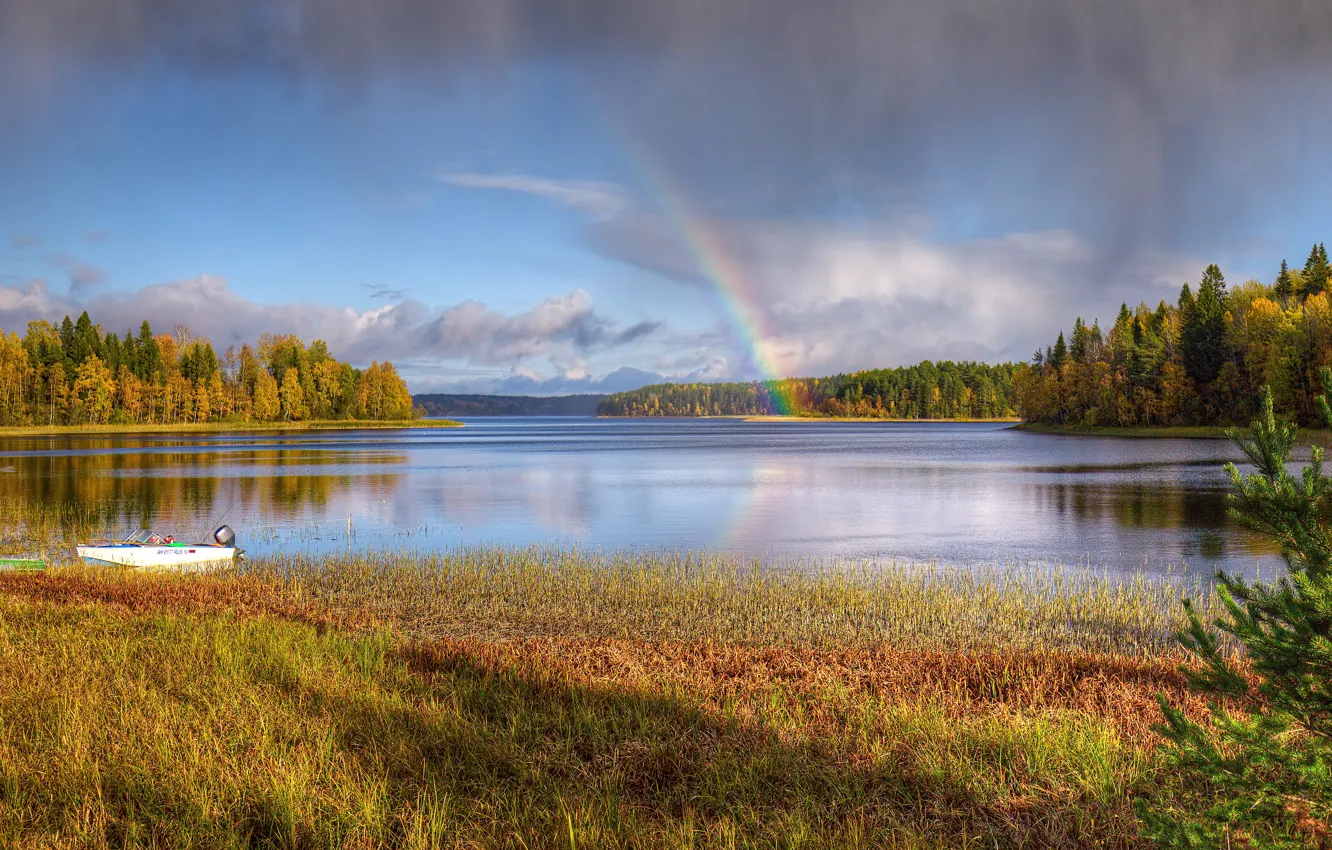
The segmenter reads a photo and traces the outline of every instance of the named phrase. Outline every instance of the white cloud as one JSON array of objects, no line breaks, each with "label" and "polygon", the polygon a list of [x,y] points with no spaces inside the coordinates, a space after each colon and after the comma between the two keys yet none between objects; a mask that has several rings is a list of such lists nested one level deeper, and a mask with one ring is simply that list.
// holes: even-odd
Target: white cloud
[{"label": "white cloud", "polygon": [[[1112,320],[1121,301],[1174,299],[1181,281],[1197,275],[1201,262],[1144,251],[1112,259],[1098,253],[1088,241],[1071,232],[1054,230],[956,242],[933,239],[919,229],[880,224],[851,228],[812,223],[708,220],[696,222],[727,257],[726,298],[738,298],[746,327],[733,330],[744,337],[756,326],[766,358],[782,374],[815,375],[936,359],[1023,360],[1081,314],[1088,319]],[[686,286],[714,287],[667,219],[646,215],[628,215],[592,226],[589,242],[603,254],[656,272]]]},{"label": "white cloud", "polygon": [[440,180],[449,185],[465,188],[503,190],[539,197],[600,217],[611,217],[627,208],[627,200],[623,189],[616,184],[596,181],[554,180],[514,174],[500,175],[469,173],[444,173],[439,176]]},{"label": "white cloud", "polygon": [[598,314],[585,290],[549,297],[525,311],[507,314],[472,300],[437,308],[410,300],[362,311],[310,302],[259,304],[237,294],[223,278],[207,275],[149,286],[132,293],[104,293],[92,299],[53,293],[42,279],[0,288],[0,328],[22,332],[29,320],[42,318],[52,321],[87,310],[94,321],[113,332],[135,331],[146,318],[159,333],[181,323],[219,348],[256,340],[261,333],[295,334],[305,340],[324,339],[337,357],[361,364],[384,359],[395,361],[406,373],[420,378],[440,372],[502,372],[529,367],[532,361],[574,364],[565,372],[574,378],[590,376],[587,357],[618,351],[642,335],[624,337],[630,331]]}]

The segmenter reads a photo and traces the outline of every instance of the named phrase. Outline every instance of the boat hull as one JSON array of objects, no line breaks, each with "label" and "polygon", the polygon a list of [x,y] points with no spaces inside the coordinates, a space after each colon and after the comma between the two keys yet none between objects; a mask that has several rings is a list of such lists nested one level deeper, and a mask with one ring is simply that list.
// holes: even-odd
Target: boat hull
[{"label": "boat hull", "polygon": [[237,548],[203,545],[191,546],[169,545],[158,546],[154,545],[112,544],[108,545],[81,545],[76,547],[79,557],[94,562],[128,567],[173,570],[187,570],[211,567],[234,560],[238,552]]}]

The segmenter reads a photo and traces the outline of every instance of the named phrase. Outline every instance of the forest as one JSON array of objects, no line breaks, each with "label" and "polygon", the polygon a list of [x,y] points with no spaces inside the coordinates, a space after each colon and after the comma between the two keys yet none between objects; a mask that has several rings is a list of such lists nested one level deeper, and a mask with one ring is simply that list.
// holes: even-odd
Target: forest
[{"label": "forest", "polygon": [[990,365],[970,362],[926,361],[914,366],[871,370],[820,378],[789,378],[775,381],[719,383],[661,384],[609,395],[597,408],[602,416],[665,416],[669,417],[769,415],[895,419],[988,419],[1013,417],[1012,382],[1016,367],[1011,364]]},{"label": "forest", "polygon": [[29,322],[25,336],[0,331],[0,425],[173,424],[216,422],[268,422],[345,419],[366,420],[399,420],[414,417],[411,395],[391,362],[375,363],[363,371],[333,358],[322,340],[306,345],[294,336],[264,334],[254,346],[229,347],[220,358],[208,338],[197,338],[180,325],[169,334],[155,334],[145,320],[136,335],[127,330],[123,338],[94,324],[86,311],[74,322],[67,315],[57,327],[44,320]]},{"label": "forest", "polygon": [[460,417],[471,416],[592,416],[596,414],[598,405],[606,396],[602,394],[581,394],[561,396],[536,396],[433,393],[413,395],[414,404],[430,416]]},{"label": "forest", "polygon": [[1103,331],[1098,322],[1077,318],[1067,339],[1063,333],[1014,375],[1013,389],[1017,407],[1027,421],[1069,426],[1227,425],[1248,423],[1255,414],[1262,385],[1270,386],[1277,412],[1305,425],[1319,421],[1314,399],[1324,391],[1318,377],[1319,368],[1332,363],[1332,303],[1328,296],[1329,262],[1323,244],[1314,244],[1302,269],[1292,269],[1284,259],[1270,286],[1255,279],[1230,287],[1215,263],[1204,270],[1196,290],[1185,283],[1174,305],[1162,301],[1155,307],[1122,305],[1113,325]]}]

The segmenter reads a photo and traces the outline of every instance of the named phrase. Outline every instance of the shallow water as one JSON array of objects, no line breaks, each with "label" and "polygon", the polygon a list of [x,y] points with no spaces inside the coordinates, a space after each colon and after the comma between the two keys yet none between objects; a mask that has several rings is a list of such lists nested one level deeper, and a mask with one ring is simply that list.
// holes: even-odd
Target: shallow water
[{"label": "shallow water", "polygon": [[234,526],[248,551],[546,543],[608,548],[709,548],[786,558],[933,559],[958,563],[1032,559],[1126,570],[1265,571],[1278,563],[1274,555],[1226,518],[1224,462],[1240,455],[1227,441],[1214,440],[1137,440],[1029,434],[999,424],[905,423],[750,423],[734,420],[609,420],[562,418],[477,418],[462,429],[225,435],[87,435],[0,439],[0,468],[12,464],[17,472],[0,474],[0,498],[49,503],[80,501],[96,507],[109,531],[148,525],[189,538],[224,520]]}]

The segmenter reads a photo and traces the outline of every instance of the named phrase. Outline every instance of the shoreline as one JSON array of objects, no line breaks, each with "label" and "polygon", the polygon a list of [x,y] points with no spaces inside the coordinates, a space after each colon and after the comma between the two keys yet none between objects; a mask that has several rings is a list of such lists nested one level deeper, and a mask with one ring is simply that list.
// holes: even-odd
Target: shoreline
[{"label": "shoreline", "polygon": [[60,436],[78,434],[215,434],[262,432],[363,430],[389,430],[419,428],[444,428],[465,427],[462,422],[446,419],[418,419],[397,421],[377,420],[318,420],[299,422],[226,422],[155,424],[147,423],[123,424],[32,426],[12,426],[0,427],[0,437],[27,437]]},{"label": "shoreline", "polygon": [[[1227,432],[1230,428],[1236,428],[1243,433],[1248,433],[1248,428],[1243,426],[1063,426],[1040,423],[1019,422],[1013,426],[1014,430],[1038,434],[1075,437],[1105,437],[1125,439],[1186,439],[1229,440]],[[1298,445],[1321,446],[1332,446],[1332,433],[1324,430],[1300,427],[1297,432],[1296,441]]]},{"label": "shoreline", "polygon": [[608,420],[625,419],[682,420],[719,419],[758,423],[774,422],[795,423],[874,423],[878,422],[885,423],[1007,423],[1020,424],[1021,420],[1015,417],[993,418],[972,418],[964,419],[869,417],[775,415],[751,414],[688,416],[615,416],[598,414],[595,418]]},{"label": "shoreline", "polygon": [[[253,838],[255,801],[276,801],[289,834],[329,832],[323,845],[401,843],[405,823],[414,845],[499,845],[512,835],[569,834],[581,845],[652,838],[654,845],[724,832],[746,845],[776,844],[793,830],[828,837],[825,846],[889,845],[907,828],[930,839],[905,846],[960,845],[980,833],[1003,845],[1135,846],[1134,804],[1143,795],[1170,802],[1174,789],[1158,787],[1157,693],[1197,718],[1208,709],[1184,681],[1174,652],[1129,652],[1122,629],[1101,649],[1065,644],[1050,631],[1069,611],[1048,599],[1043,622],[1007,615],[1012,632],[951,647],[935,629],[1000,597],[970,586],[903,583],[860,587],[796,579],[776,583],[703,575],[662,586],[648,563],[621,575],[594,597],[585,596],[590,564],[459,563],[457,572],[405,569],[407,562],[323,561],[321,574],[284,571],[279,563],[244,574],[185,576],[74,569],[0,578],[0,746],[13,795],[0,801],[0,843],[25,844],[91,818],[94,838],[139,830],[167,845],[242,844]],[[1137,611],[1089,588],[1102,613],[1136,622]],[[1178,617],[1174,596],[1149,592],[1138,601]],[[713,799],[703,823],[680,800]],[[828,613],[838,613],[842,627],[829,635]],[[995,752],[1009,759],[1005,771],[994,770]]]},{"label": "shoreline", "polygon": [[746,422],[764,423],[769,422],[802,423],[807,422],[864,423],[946,423],[969,424],[1021,423],[1018,418],[968,418],[964,419],[871,417],[796,416],[776,415],[753,415],[737,417]]}]

